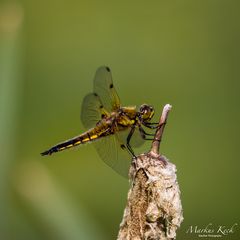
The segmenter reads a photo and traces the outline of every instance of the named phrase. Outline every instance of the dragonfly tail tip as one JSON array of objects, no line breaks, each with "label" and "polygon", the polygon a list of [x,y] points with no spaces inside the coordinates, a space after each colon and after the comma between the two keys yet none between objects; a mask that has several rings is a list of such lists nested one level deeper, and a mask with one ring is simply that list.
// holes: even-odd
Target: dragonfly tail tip
[{"label": "dragonfly tail tip", "polygon": [[41,153],[40,152],[41,156],[51,155],[51,151],[47,150],[48,151],[45,151]]}]

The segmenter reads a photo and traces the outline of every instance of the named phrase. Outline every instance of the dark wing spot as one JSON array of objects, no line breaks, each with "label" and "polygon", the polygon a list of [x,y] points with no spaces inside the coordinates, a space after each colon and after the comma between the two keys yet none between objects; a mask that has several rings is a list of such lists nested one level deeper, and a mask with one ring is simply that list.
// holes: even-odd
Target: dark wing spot
[{"label": "dark wing spot", "polygon": [[97,97],[99,95],[97,93],[93,93],[93,95]]},{"label": "dark wing spot", "polygon": [[123,150],[127,148],[124,146],[126,145],[122,144],[120,146],[122,150],[123,148]]},{"label": "dark wing spot", "polygon": [[109,73],[110,72],[110,68],[108,67],[106,67],[106,69]]},{"label": "dark wing spot", "polygon": [[113,88],[113,84],[109,84],[111,85],[108,87]]},{"label": "dark wing spot", "polygon": [[102,113],[101,118],[104,118],[105,116],[105,114],[103,114]]},{"label": "dark wing spot", "polygon": [[103,105],[100,105],[100,109],[104,108],[103,107]]}]

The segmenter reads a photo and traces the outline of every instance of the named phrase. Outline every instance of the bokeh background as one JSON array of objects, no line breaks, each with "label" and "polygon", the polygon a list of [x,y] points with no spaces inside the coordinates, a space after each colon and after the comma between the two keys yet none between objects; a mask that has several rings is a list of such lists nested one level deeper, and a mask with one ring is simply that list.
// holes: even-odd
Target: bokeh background
[{"label": "bokeh background", "polygon": [[[39,153],[54,144],[78,134],[84,130],[79,118],[81,102],[86,93],[92,91],[92,82],[96,69],[102,65],[108,65],[112,70],[114,82],[124,105],[139,105],[146,102],[156,107],[156,121],[164,104],[169,103],[173,105],[164,134],[161,150],[177,167],[185,219],[178,232],[178,239],[198,239],[197,235],[185,233],[190,226],[204,227],[210,223],[216,228],[219,224],[230,228],[234,223],[239,223],[240,209],[239,170],[240,166],[239,151],[239,124],[240,120],[239,103],[240,72],[239,61],[240,26],[239,1],[219,0],[197,1],[188,0],[178,1],[81,1],[45,1],[1,1],[0,6],[0,216],[0,239],[13,240],[28,239],[32,240],[49,239],[69,240],[82,239],[116,239],[126,201],[129,184],[127,180],[118,175],[102,162],[91,144],[44,158]],[[239,224],[234,234],[227,235],[225,239],[240,239]],[[138,150],[142,152],[149,150],[149,143]]]}]

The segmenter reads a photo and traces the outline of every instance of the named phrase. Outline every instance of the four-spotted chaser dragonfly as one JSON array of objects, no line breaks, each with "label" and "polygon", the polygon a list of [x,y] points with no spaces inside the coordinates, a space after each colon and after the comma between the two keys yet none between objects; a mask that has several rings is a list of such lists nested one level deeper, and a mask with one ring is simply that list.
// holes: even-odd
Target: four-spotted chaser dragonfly
[{"label": "four-spotted chaser dragonfly", "polygon": [[54,146],[48,150],[40,154],[43,155],[48,155],[79,145],[90,142],[95,142],[94,145],[98,153],[104,162],[120,174],[126,177],[128,173],[129,167],[131,162],[129,158],[129,154],[133,157],[135,156],[131,146],[137,147],[144,143],[144,140],[150,140],[149,136],[153,136],[153,134],[146,133],[143,127],[144,126],[152,129],[157,127],[157,123],[151,123],[150,121],[154,114],[154,110],[152,106],[145,104],[141,105],[138,111],[136,106],[124,107],[120,106],[120,100],[112,82],[111,72],[109,67],[103,66],[98,69],[95,75],[93,92],[86,95],[82,103],[81,118],[83,124],[87,131],[73,138]]}]

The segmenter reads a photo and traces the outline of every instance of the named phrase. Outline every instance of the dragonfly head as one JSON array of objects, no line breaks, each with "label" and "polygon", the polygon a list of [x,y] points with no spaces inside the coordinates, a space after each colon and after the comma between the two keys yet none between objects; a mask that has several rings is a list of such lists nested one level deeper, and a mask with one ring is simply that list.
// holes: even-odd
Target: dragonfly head
[{"label": "dragonfly head", "polygon": [[147,104],[142,104],[140,107],[139,111],[142,119],[144,120],[142,121],[150,121],[152,118],[154,114],[154,110],[153,107]]}]

